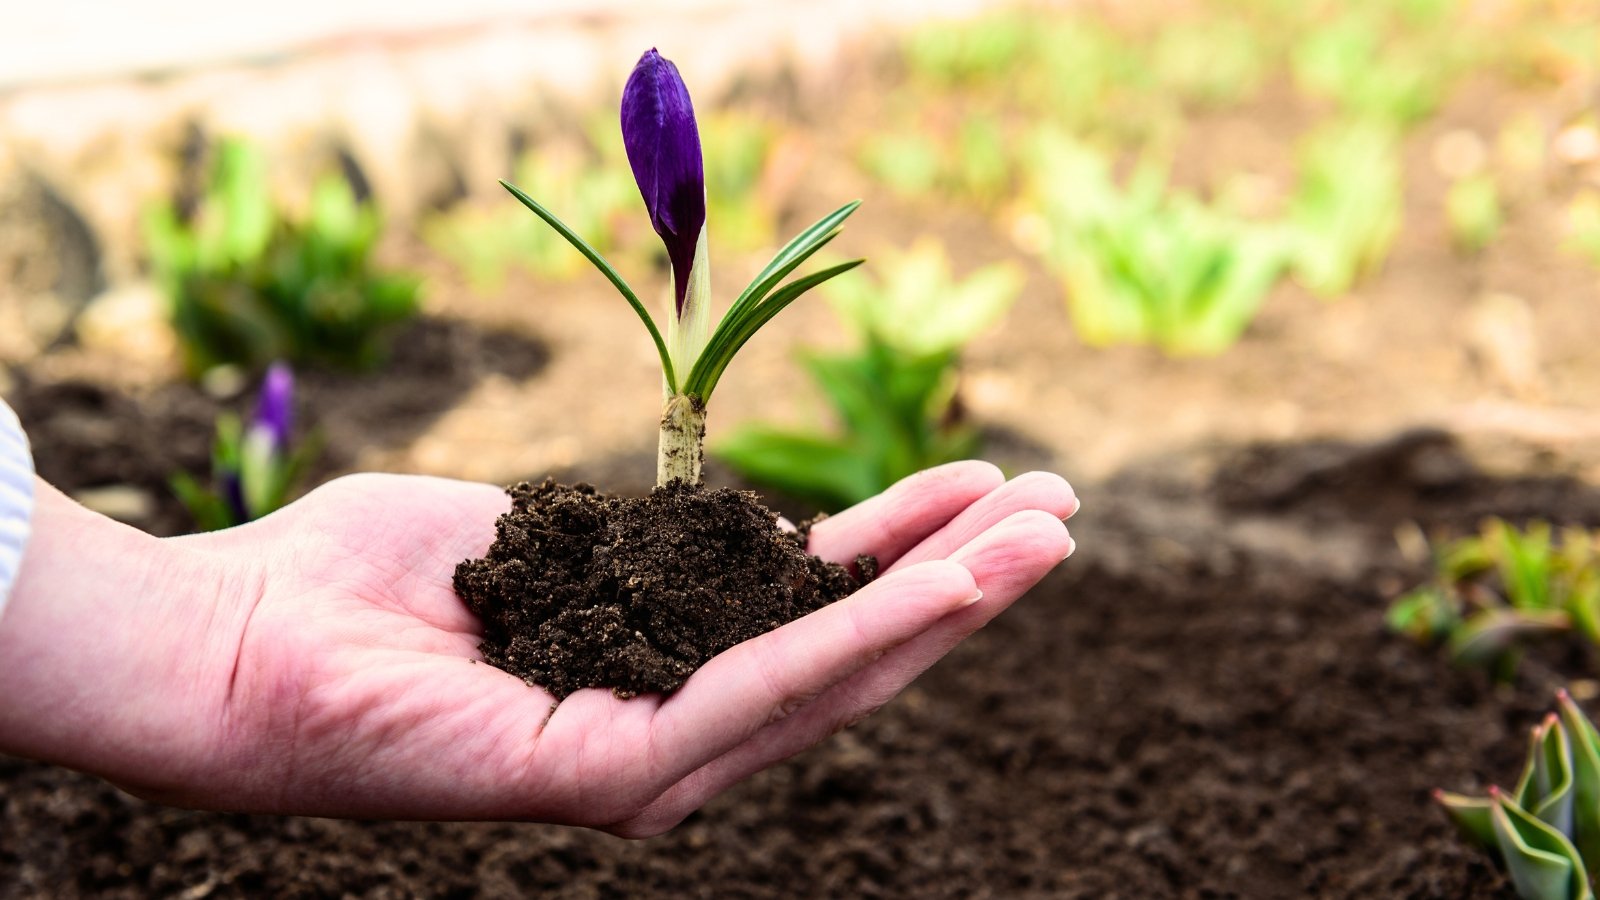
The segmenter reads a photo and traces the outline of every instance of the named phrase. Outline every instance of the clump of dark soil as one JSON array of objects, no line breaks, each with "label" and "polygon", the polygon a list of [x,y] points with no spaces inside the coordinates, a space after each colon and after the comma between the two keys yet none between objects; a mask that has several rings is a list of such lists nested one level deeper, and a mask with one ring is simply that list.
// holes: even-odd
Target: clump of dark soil
[{"label": "clump of dark soil", "polygon": [[[609,687],[620,697],[675,690],[711,656],[853,593],[861,583],[847,568],[805,554],[799,534],[779,529],[776,515],[758,502],[752,493],[728,489],[708,490],[676,481],[640,499],[605,496],[586,484],[567,486],[548,479],[536,487],[526,482],[508,488],[514,506],[497,521],[497,537],[485,558],[463,561],[455,570],[454,585],[461,598],[484,622],[482,650],[488,662],[562,697],[585,687]],[[863,559],[858,567],[870,578],[872,565]]]}]

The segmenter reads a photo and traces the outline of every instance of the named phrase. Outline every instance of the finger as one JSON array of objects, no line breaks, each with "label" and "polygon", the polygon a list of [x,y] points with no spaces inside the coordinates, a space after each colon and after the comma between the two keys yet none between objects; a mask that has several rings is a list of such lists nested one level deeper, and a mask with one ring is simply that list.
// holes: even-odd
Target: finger
[{"label": "finger", "polygon": [[1060,519],[1041,511],[1024,511],[1008,518],[957,553],[957,559],[970,570],[983,593],[981,601],[945,616],[934,626],[833,687],[797,713],[759,731],[751,739],[680,780],[633,818],[610,829],[622,835],[643,836],[664,832],[720,792],[743,779],[805,749],[876,711],[963,639],[1004,610],[1059,562],[1070,549],[1070,539]]},{"label": "finger", "polygon": [[963,461],[940,466],[911,475],[880,494],[818,523],[810,532],[808,552],[827,560],[848,564],[861,554],[877,556],[883,569],[937,530],[964,509],[1005,482],[1001,471],[991,464],[979,461]]},{"label": "finger", "polygon": [[944,526],[904,554],[893,566],[911,565],[922,561],[947,557],[1013,514],[1025,510],[1041,510],[1059,519],[1068,518],[1078,510],[1080,504],[1071,486],[1059,476],[1049,472],[1035,471],[1018,476],[970,505]]},{"label": "finger", "polygon": [[960,565],[943,559],[904,569],[894,575],[879,579],[851,596],[714,657],[660,708],[652,723],[649,745],[664,764],[660,782],[662,789],[741,743],[762,728],[789,715],[833,685],[855,673],[891,649],[919,635],[953,611],[976,602],[980,596],[971,574]]}]

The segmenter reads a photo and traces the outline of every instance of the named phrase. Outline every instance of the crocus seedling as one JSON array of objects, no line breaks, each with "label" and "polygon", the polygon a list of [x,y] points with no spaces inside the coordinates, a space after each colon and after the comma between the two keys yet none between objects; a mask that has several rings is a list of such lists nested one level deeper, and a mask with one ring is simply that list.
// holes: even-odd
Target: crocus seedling
[{"label": "crocus seedling", "polygon": [[257,519],[285,505],[295,482],[319,449],[315,438],[295,444],[294,435],[295,380],[291,368],[281,361],[268,368],[253,413],[245,423],[232,413],[218,416],[212,466],[212,489],[207,489],[185,473],[173,477],[173,487],[203,530],[217,530]]},{"label": "crocus seedling", "polygon": [[660,429],[656,483],[663,485],[675,480],[697,485],[701,479],[706,406],[729,362],[745,343],[783,308],[814,287],[861,264],[857,258],[781,284],[786,277],[839,234],[841,224],[860,204],[854,200],[819,220],[790,241],[734,300],[715,328],[711,328],[704,165],[692,101],[676,66],[652,48],[640,58],[624,89],[621,101],[621,133],[629,162],[654,227],[665,246],[672,272],[671,297],[665,336],[631,287],[599,253],[542,205],[508,181],[501,184],[577,249],[611,282],[643,322],[660,355],[666,399]]}]

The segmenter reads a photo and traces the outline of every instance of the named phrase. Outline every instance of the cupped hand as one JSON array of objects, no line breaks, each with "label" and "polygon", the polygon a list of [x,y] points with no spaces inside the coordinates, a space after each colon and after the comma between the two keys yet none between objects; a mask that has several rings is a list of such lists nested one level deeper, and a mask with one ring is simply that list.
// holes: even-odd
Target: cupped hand
[{"label": "cupped hand", "polygon": [[214,740],[183,777],[140,792],[182,805],[346,817],[537,820],[590,826],[633,837],[661,833],[735,782],[810,746],[878,709],[964,638],[996,616],[1072,551],[1063,520],[1078,508],[1072,490],[1057,476],[1035,472],[1006,482],[993,465],[965,461],[921,473],[812,529],[809,551],[837,562],[875,554],[885,573],[855,595],[714,657],[674,695],[619,700],[606,690],[580,690],[556,706],[550,695],[478,660],[479,624],[454,594],[450,580],[457,561],[483,555],[509,498],[490,486],[419,477],[368,475],[341,478],[263,521],[225,532],[179,539],[178,545],[218,566],[254,573],[228,582],[249,585],[235,652],[211,676],[227,684],[199,720],[213,724]]}]

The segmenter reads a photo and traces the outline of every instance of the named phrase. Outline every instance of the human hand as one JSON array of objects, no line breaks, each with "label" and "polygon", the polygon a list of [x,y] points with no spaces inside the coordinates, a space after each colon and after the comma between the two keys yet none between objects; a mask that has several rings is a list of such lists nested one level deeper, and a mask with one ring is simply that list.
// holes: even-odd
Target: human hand
[{"label": "human hand", "polygon": [[992,465],[963,462],[921,474],[813,529],[811,552],[840,561],[871,552],[883,561],[885,575],[853,596],[713,658],[673,696],[618,700],[605,690],[581,690],[553,709],[550,695],[475,660],[479,625],[452,592],[450,576],[457,561],[482,554],[509,499],[489,486],[415,477],[357,476],[334,482],[271,517],[238,529],[162,542],[173,558],[152,570],[185,581],[187,600],[160,604],[160,611],[185,621],[144,621],[136,633],[145,646],[117,653],[149,661],[122,675],[140,683],[108,682],[112,710],[95,716],[101,741],[58,760],[98,772],[147,797],[188,806],[351,817],[524,819],[586,825],[634,837],[662,832],[726,787],[874,711],[967,635],[1004,609],[1072,549],[1062,521],[1077,505],[1061,479],[1037,472],[1005,484]]}]

